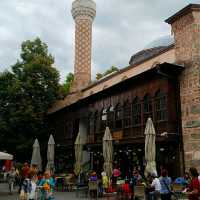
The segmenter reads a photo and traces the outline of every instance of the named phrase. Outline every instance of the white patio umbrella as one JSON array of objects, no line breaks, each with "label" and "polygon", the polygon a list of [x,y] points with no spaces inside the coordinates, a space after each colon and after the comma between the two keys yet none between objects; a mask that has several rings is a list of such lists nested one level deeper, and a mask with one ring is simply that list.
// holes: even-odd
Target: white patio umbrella
[{"label": "white patio umbrella", "polygon": [[52,172],[53,173],[54,171],[54,167],[55,169],[54,165],[54,161],[55,147],[55,143],[54,139],[52,135],[50,135],[48,143],[47,156],[47,163],[46,170],[48,170]]},{"label": "white patio umbrella", "polygon": [[103,149],[104,165],[104,170],[109,178],[112,176],[112,169],[113,155],[113,151],[112,136],[110,132],[110,131],[109,127],[106,127],[105,133],[103,139]]},{"label": "white patio umbrella", "polygon": [[74,171],[77,176],[79,175],[82,169],[82,160],[83,150],[82,152],[83,147],[82,138],[81,140],[80,132],[79,132],[76,138],[75,143],[75,160],[76,160],[75,162]]},{"label": "white patio umbrella", "polygon": [[145,170],[145,175],[147,176],[148,173],[155,173],[157,176],[156,165],[155,158],[156,154],[156,150],[155,139],[156,135],[153,123],[151,119],[152,118],[148,118],[145,129],[145,159],[147,163]]},{"label": "white patio umbrella", "polygon": [[38,168],[41,172],[42,168],[42,162],[40,152],[40,147],[39,143],[37,139],[35,139],[35,141],[33,145],[33,150],[32,154],[31,165],[37,165]]},{"label": "white patio umbrella", "polygon": [[13,159],[13,155],[3,152],[0,152],[0,160],[12,160]]}]

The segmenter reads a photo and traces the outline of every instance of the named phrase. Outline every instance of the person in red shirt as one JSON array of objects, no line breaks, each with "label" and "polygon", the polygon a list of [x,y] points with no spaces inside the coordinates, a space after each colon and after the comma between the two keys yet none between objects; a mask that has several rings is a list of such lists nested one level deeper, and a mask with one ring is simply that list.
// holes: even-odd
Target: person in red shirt
[{"label": "person in red shirt", "polygon": [[128,180],[125,180],[125,183],[121,186],[122,194],[125,200],[126,199],[131,199],[132,192],[130,187],[129,182]]},{"label": "person in red shirt", "polygon": [[21,177],[19,191],[20,193],[23,182],[26,178],[28,178],[29,173],[30,169],[29,164],[26,162],[25,162],[22,168],[21,173]]},{"label": "person in red shirt", "polygon": [[22,178],[24,179],[28,177],[30,169],[29,164],[25,162],[22,168]]},{"label": "person in red shirt", "polygon": [[198,179],[199,173],[198,175],[197,169],[192,167],[189,171],[192,178],[191,182],[186,189],[186,194],[188,195],[188,199],[191,200],[198,200],[200,196],[200,184]]}]

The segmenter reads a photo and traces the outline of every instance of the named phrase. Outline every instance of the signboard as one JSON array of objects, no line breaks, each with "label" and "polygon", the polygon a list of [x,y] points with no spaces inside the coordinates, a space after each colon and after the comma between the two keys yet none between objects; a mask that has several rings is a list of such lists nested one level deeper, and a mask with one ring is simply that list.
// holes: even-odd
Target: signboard
[{"label": "signboard", "polygon": [[117,132],[113,132],[112,135],[113,140],[122,140],[123,138],[123,131],[115,131]]}]

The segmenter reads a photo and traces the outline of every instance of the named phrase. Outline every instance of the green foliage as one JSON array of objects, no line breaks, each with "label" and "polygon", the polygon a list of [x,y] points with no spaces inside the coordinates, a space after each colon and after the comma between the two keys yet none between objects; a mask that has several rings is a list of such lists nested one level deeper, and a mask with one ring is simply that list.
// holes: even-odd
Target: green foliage
[{"label": "green foliage", "polygon": [[74,74],[72,73],[68,73],[68,76],[67,74],[66,79],[63,85],[64,93],[65,97],[69,92],[71,87],[74,80]]},{"label": "green foliage", "polygon": [[112,73],[115,72],[119,71],[119,69],[117,67],[113,66],[111,66],[110,69],[107,70],[103,73],[97,73],[96,76],[97,81],[98,80],[106,76],[107,75]]},{"label": "green foliage", "polygon": [[45,114],[50,106],[58,99],[61,97],[60,90],[61,92],[61,87],[59,84],[59,72],[53,67],[54,59],[48,52],[47,44],[42,43],[40,39],[36,38],[33,42],[28,40],[22,43],[21,50],[21,60],[17,61],[17,63],[11,67],[11,71],[6,71],[0,74],[0,138],[1,150],[2,148],[18,155],[22,153],[24,154],[19,157],[29,158],[32,151],[32,143],[36,137],[47,140],[46,135],[48,134],[45,122]]}]

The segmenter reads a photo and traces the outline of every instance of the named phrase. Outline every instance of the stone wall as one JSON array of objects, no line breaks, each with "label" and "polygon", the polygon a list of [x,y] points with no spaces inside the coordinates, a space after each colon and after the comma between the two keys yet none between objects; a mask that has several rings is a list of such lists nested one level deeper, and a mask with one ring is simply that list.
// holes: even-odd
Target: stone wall
[{"label": "stone wall", "polygon": [[192,6],[187,9],[185,13],[177,17],[171,24],[175,39],[175,49],[176,63],[183,64],[185,67],[185,69],[179,78],[180,82],[180,91],[181,107],[182,127],[184,154],[185,167],[187,171],[191,166],[197,167],[200,171],[200,6],[199,5],[195,6]]}]

